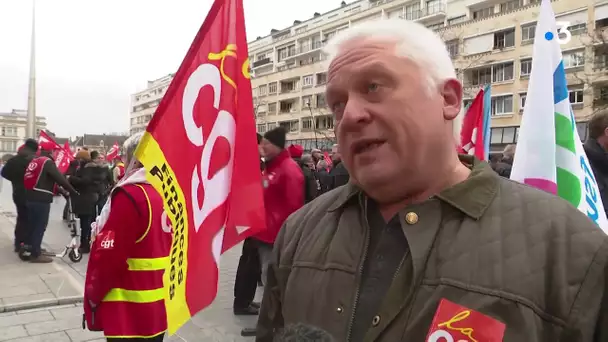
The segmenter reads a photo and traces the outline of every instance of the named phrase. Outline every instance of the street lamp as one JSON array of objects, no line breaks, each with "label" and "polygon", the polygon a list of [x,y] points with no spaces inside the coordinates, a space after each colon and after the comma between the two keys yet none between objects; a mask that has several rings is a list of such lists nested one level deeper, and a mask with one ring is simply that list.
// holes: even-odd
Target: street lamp
[{"label": "street lamp", "polygon": [[311,123],[313,131],[315,142],[315,148],[318,149],[318,144],[316,128],[314,116],[311,108],[310,101],[308,101],[307,100],[306,105],[309,110],[311,119]]}]

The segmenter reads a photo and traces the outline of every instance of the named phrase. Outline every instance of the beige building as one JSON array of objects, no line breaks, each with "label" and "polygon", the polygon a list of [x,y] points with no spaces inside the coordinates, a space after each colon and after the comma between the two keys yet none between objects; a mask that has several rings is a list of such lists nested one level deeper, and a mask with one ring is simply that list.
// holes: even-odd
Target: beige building
[{"label": "beige building", "polygon": [[175,74],[170,74],[164,77],[151,81],[149,81],[146,89],[131,96],[130,129],[130,134],[132,134],[143,131],[146,129],[148,123],[151,119],[157,107],[165,93]]},{"label": "beige building", "polygon": [[[26,134],[27,110],[17,110],[13,109],[12,111],[7,113],[3,112],[0,112],[0,158],[6,155],[14,155],[16,152],[18,147],[23,143],[26,138]],[[38,136],[40,131],[46,129],[47,125],[45,117],[37,116],[36,127],[36,136]]]},{"label": "beige building", "polygon": [[[315,147],[328,148],[333,141],[333,119],[325,104],[324,87],[326,80],[326,69],[321,52],[323,45],[338,32],[363,21],[397,18],[417,21],[437,31],[445,41],[452,56],[459,76],[465,86],[465,99],[469,102],[483,85],[490,83],[492,87],[492,150],[502,149],[506,144],[516,142],[531,68],[531,59],[539,1],[535,0],[408,0],[358,0],[324,14],[316,13],[306,21],[295,21],[293,26],[280,30],[272,30],[269,36],[261,37],[249,43],[255,111],[258,132],[262,133],[279,125],[289,129],[288,139],[309,149]],[[567,22],[573,39],[562,47],[564,64],[568,77],[570,98],[582,140],[586,137],[586,122],[592,113],[608,107],[608,1],[588,0],[553,0],[552,5],[558,21]]]}]

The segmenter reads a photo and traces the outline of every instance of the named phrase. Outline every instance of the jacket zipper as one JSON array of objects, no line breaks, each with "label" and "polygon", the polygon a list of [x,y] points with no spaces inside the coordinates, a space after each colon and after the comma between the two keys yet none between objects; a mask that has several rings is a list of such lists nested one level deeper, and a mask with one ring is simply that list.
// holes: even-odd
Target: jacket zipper
[{"label": "jacket zipper", "polygon": [[357,306],[360,295],[360,288],[361,278],[363,271],[364,265],[367,257],[370,240],[369,232],[370,228],[368,224],[367,219],[364,220],[366,229],[365,236],[365,244],[363,253],[363,257],[358,270],[359,280],[357,284],[354,302],[353,303],[349,326],[346,341],[349,342],[351,339],[353,325]]}]

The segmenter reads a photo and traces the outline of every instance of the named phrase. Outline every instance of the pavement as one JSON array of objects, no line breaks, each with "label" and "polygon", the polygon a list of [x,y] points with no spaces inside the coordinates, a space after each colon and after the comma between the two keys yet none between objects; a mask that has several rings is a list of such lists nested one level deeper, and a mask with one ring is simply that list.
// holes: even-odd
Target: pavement
[{"label": "pavement", "polygon": [[[82,330],[82,299],[88,254],[78,263],[73,263],[66,257],[62,259],[58,258],[51,264],[33,264],[20,261],[12,249],[13,232],[16,215],[12,200],[10,183],[4,180],[0,192],[0,341],[21,342],[61,342],[65,341],[80,342],[88,341],[93,342],[104,341],[102,334]],[[221,269],[217,296],[213,304],[196,315],[173,336],[165,338],[165,341],[208,342],[249,342],[255,339],[239,336],[242,328],[255,326],[258,316],[234,316],[232,312],[233,288],[235,275],[242,246],[236,246],[221,257]],[[55,252],[61,251],[70,239],[68,228],[61,218],[64,202],[63,198],[56,198],[52,205],[49,223],[43,243],[44,247]],[[255,299],[261,299],[261,287]]]}]

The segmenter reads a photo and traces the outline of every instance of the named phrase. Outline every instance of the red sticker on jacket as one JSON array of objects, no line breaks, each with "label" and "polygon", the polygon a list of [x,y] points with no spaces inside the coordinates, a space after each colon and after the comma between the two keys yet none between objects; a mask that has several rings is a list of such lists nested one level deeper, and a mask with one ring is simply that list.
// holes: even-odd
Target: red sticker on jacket
[{"label": "red sticker on jacket", "polygon": [[426,341],[429,342],[502,342],[506,325],[495,319],[475,311],[446,300],[442,299],[437,310],[428,333]]}]

